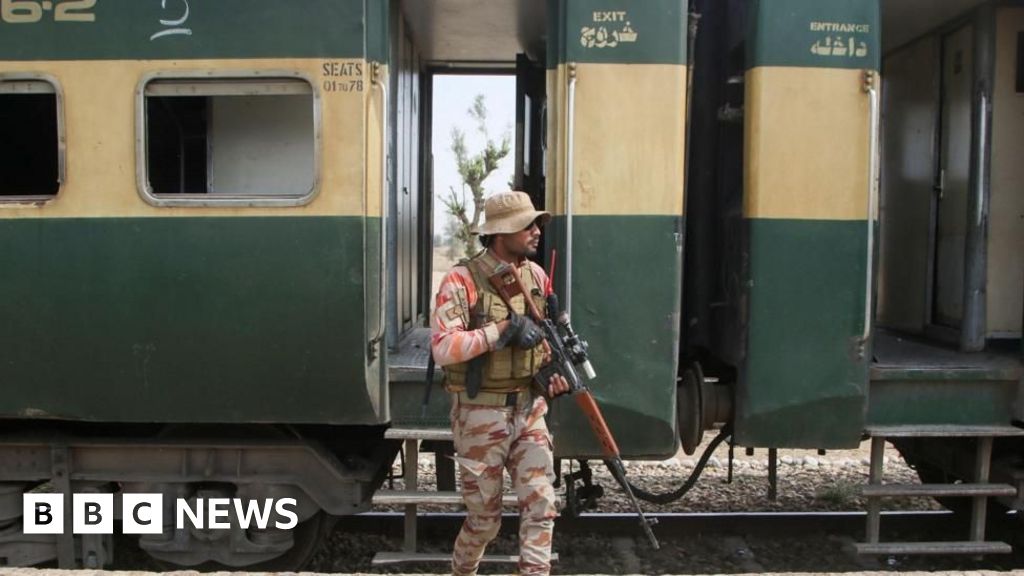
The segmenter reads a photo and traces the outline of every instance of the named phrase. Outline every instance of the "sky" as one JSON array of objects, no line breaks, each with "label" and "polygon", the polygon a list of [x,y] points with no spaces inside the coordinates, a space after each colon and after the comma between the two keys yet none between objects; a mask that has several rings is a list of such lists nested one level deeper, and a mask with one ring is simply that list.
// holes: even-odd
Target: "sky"
[{"label": "sky", "polygon": [[[434,194],[434,235],[442,232],[448,215],[438,196],[448,194],[451,186],[459,193],[463,189],[454,154],[451,150],[451,129],[458,126],[465,135],[467,153],[472,155],[484,149],[485,141],[476,124],[468,112],[477,94],[484,95],[488,114],[487,121],[489,137],[498,143],[505,132],[509,133],[510,151],[498,168],[483,184],[487,194],[508,189],[508,183],[514,176],[515,110],[515,77],[510,75],[498,76],[458,75],[438,75],[434,78],[433,113]],[[468,187],[465,192],[467,201],[472,197]]]}]

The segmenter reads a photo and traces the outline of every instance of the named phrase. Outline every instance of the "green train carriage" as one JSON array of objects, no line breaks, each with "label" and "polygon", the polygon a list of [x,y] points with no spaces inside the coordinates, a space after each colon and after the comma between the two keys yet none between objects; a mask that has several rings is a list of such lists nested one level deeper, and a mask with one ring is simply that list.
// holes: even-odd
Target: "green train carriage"
[{"label": "green train carriage", "polygon": [[[210,560],[237,567],[276,559],[285,567],[309,555],[329,525],[329,516],[364,511],[395,450],[381,439],[389,418],[383,339],[382,117],[387,108],[386,13],[357,2],[252,3],[120,2],[61,2],[50,12],[37,2],[4,2],[0,54],[5,118],[4,167],[0,233],[3,240],[2,380],[4,520],[20,524],[20,492],[51,478],[60,493],[113,490],[162,494],[171,520],[174,498],[297,498],[300,529],[233,530],[210,543],[184,529],[139,539],[142,550],[172,564],[193,565]],[[105,565],[111,552],[100,540],[67,535],[49,540],[6,538],[5,564],[31,564],[57,557],[61,565]]]},{"label": "green train carriage", "polygon": [[[1013,74],[1015,6],[964,0],[928,22],[902,16],[925,8],[912,0],[732,0],[524,0],[481,3],[313,0],[283,6],[267,2],[168,2],[3,0],[0,12],[0,117],[10,138],[0,145],[0,351],[0,488],[0,525],[20,523],[22,492],[50,479],[59,491],[157,492],[174,497],[298,498],[301,523],[297,531],[251,530],[207,542],[172,528],[139,540],[143,551],[179,565],[298,567],[328,530],[330,517],[366,511],[400,447],[385,431],[445,427],[448,408],[440,392],[422,412],[425,328],[430,292],[431,131],[432,76],[452,70],[505,70],[517,77],[516,185],[555,215],[545,242],[559,251],[558,289],[590,347],[599,376],[591,385],[627,458],[663,458],[694,447],[705,429],[727,426],[738,445],[773,448],[856,446],[866,434],[892,438],[921,471],[970,480],[974,436],[996,437],[992,479],[1015,472],[1017,403],[1021,301],[1019,197],[1006,153],[1014,148],[1005,76]],[[111,557],[101,538],[32,539],[16,531],[0,538],[0,559],[9,564],[105,564]],[[947,92],[913,76],[958,60],[950,32],[966,21],[973,27],[968,105],[953,109]],[[550,418],[559,457],[596,458],[599,448],[570,404],[555,403]],[[954,205],[929,191],[956,150],[963,202]],[[946,130],[946,154],[932,156],[919,122],[921,101]]]}]

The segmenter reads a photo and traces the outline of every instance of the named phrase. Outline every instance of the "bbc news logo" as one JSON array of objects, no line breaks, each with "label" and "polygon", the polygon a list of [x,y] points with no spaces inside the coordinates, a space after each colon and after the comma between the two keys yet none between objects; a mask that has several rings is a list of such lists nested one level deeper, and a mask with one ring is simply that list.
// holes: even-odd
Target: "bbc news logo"
[{"label": "bbc news logo", "polygon": [[[299,521],[295,510],[297,503],[294,498],[247,500],[235,498],[196,498],[194,505],[185,499],[177,498],[174,504],[176,529],[191,527],[199,529],[231,529],[233,520],[242,529],[256,528],[265,529],[269,526],[285,530],[294,528]],[[114,494],[72,494],[72,529],[74,534],[113,534],[115,512]],[[120,494],[122,514],[122,533],[127,534],[161,534],[164,527],[163,494]],[[64,496],[60,494],[25,494],[23,498],[23,534],[63,534],[65,521]],[[277,517],[272,524],[271,519],[275,512]]]}]

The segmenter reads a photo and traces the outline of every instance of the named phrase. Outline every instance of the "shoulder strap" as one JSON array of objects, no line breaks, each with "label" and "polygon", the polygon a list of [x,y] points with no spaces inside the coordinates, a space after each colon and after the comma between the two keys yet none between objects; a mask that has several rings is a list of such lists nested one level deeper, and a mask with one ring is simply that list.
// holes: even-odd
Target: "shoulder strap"
[{"label": "shoulder strap", "polygon": [[474,279],[480,289],[481,282],[486,287],[487,280],[494,272],[500,264],[499,260],[485,250],[479,253],[471,259],[466,261],[466,265],[474,275]]},{"label": "shoulder strap", "polygon": [[486,315],[486,310],[483,309],[483,293],[492,291],[489,284],[489,278],[498,265],[498,261],[485,250],[466,262],[466,266],[469,270],[473,278],[477,294],[477,300],[474,311],[471,315],[471,329],[479,328],[477,324],[478,320]]}]

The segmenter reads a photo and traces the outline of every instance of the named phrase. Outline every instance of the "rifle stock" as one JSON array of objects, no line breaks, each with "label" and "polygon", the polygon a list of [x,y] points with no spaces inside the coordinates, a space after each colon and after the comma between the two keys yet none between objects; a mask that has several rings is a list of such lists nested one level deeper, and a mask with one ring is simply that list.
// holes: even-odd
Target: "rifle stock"
[{"label": "rifle stock", "polygon": [[576,402],[590,424],[591,428],[601,445],[605,458],[620,458],[620,452],[616,442],[594,398],[589,389],[584,388],[574,394]]}]

